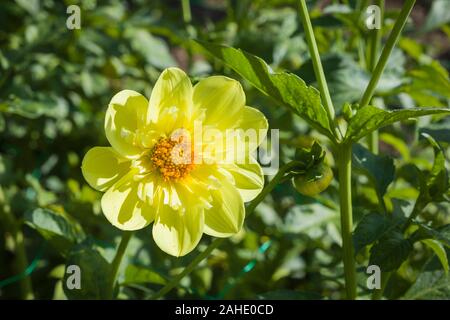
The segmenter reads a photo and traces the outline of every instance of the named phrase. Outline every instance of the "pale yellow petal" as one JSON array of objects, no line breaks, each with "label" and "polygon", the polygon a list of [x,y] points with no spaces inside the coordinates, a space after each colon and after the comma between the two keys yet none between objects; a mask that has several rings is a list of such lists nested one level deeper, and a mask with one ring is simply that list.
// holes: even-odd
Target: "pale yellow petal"
[{"label": "pale yellow petal", "polygon": [[173,210],[170,206],[162,204],[158,209],[156,220],[155,220],[152,231],[154,239],[159,248],[170,255],[178,257],[183,256],[190,252],[196,247],[202,236],[204,225],[204,215],[202,210],[193,208],[187,208],[186,212],[182,213],[181,210]]},{"label": "pale yellow petal", "polygon": [[223,168],[227,170],[231,175],[233,179],[235,186],[241,195],[244,202],[247,202],[252,200],[260,193],[264,186],[264,175],[261,167],[257,161],[253,157],[249,156],[245,163],[239,164],[225,165]]},{"label": "pale yellow petal", "polygon": [[[217,128],[211,128],[205,127],[202,133],[201,146],[194,150],[194,155],[197,150],[203,163],[210,164],[230,164],[238,161],[242,161],[250,152],[247,152],[248,148],[243,139],[244,137],[243,131],[238,128],[233,128],[224,130],[220,130]],[[253,141],[257,140],[255,130],[255,134]]]},{"label": "pale yellow petal", "polygon": [[223,130],[224,129],[234,127],[237,123],[242,115],[245,104],[245,94],[239,82],[233,79],[222,76],[213,76],[202,80],[194,86],[194,93],[193,95],[195,110],[205,110],[204,116],[205,114],[204,125],[214,125]]},{"label": "pale yellow petal", "polygon": [[155,203],[155,199],[157,196],[157,191],[159,188],[160,177],[156,173],[152,172],[152,173],[145,175],[138,183],[138,196],[140,200],[152,205]]},{"label": "pale yellow petal", "polygon": [[168,68],[163,71],[157,81],[152,91],[149,103],[149,112],[147,116],[147,120],[158,123],[162,122],[166,123],[170,121],[175,122],[168,126],[172,127],[178,124],[181,126],[192,116],[193,106],[192,99],[193,91],[191,81],[184,71],[178,68]]},{"label": "pale yellow petal", "polygon": [[224,131],[216,128],[211,128],[205,127],[202,132],[203,142],[201,153],[202,159],[206,159],[207,163],[225,164],[240,163],[246,163],[248,158],[251,157],[258,147],[266,137],[268,128],[268,123],[266,118],[261,112],[254,108],[246,106],[243,110],[242,116],[236,124],[234,128],[230,128]]},{"label": "pale yellow petal", "polygon": [[214,189],[210,191],[213,200],[211,209],[205,211],[205,228],[204,232],[209,235],[217,237],[228,237],[240,231],[242,227],[245,216],[245,210],[243,201],[241,196],[237,189],[229,182],[225,180],[220,180],[221,186],[219,189]]},{"label": "pale yellow petal", "polygon": [[140,200],[138,196],[138,185],[132,178],[133,172],[125,176],[110,188],[103,196],[101,200],[101,206],[104,214],[111,224],[122,230],[138,230],[143,228],[152,222],[155,216],[155,209],[146,202]]},{"label": "pale yellow petal", "polygon": [[198,180],[191,176],[188,176],[181,181],[174,184],[181,203],[184,208],[201,208],[205,209],[211,208],[212,199],[209,192],[209,188],[208,184]]},{"label": "pale yellow petal", "polygon": [[106,136],[109,142],[114,149],[124,156],[130,158],[137,158],[142,150],[137,145],[137,130],[145,125],[148,103],[147,99],[142,95],[137,92],[130,90],[123,90],[116,94],[112,99],[108,107],[105,118],[105,130]]},{"label": "pale yellow petal", "polygon": [[100,191],[105,191],[127,173],[130,169],[131,161],[121,156],[111,147],[94,147],[87,152],[83,159],[81,169],[84,177],[90,186]]},{"label": "pale yellow petal", "polygon": [[248,106],[245,106],[243,114],[241,118],[237,127],[240,131],[242,141],[244,141],[249,147],[250,152],[256,149],[266,137],[268,128],[268,122],[266,118],[263,113],[256,109]]}]

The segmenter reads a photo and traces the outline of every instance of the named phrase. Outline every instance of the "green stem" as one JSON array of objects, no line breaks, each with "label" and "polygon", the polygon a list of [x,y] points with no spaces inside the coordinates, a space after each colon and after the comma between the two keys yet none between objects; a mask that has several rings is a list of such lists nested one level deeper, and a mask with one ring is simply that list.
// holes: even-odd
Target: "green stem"
[{"label": "green stem", "polygon": [[125,252],[129,242],[134,232],[124,231],[122,235],[121,241],[117,250],[114,258],[111,264],[110,283],[110,290],[109,295],[112,299],[114,295],[114,290],[117,276],[120,265]]},{"label": "green stem", "polygon": [[[380,17],[381,25],[379,29],[375,29],[370,31],[370,35],[368,48],[367,52],[368,56],[368,67],[369,71],[374,72],[375,67],[377,62],[379,53],[379,49],[381,45],[382,29],[384,18],[384,7],[385,5],[384,0],[376,0],[375,4],[379,6],[380,10]],[[369,149],[373,154],[378,154],[379,150],[379,137],[378,130],[374,130],[368,135],[367,140]]]},{"label": "green stem", "polygon": [[[28,266],[28,260],[26,254],[23,232],[20,229],[15,232],[14,238],[16,250],[15,249],[16,257],[15,268],[17,271],[24,272]],[[30,276],[23,277],[19,282],[23,299],[28,300],[34,299],[34,296]]]},{"label": "green stem", "polygon": [[[162,297],[179,284],[179,283],[184,277],[192,272],[196,268],[199,263],[209,256],[212,251],[219,246],[226,239],[222,238],[218,238],[211,242],[211,243],[203,252],[196,256],[182,272],[176,276],[158,292],[151,299],[158,299]],[[253,213],[259,203],[264,199],[266,195],[272,191],[274,187],[284,180],[285,176],[285,173],[295,166],[298,165],[298,161],[292,161],[280,168],[277,173],[274,177],[264,188],[261,192],[249,205],[246,210],[246,215],[247,217]]]},{"label": "green stem", "polygon": [[[341,154],[339,158],[340,201],[341,211],[341,228],[343,243],[344,270],[345,274],[347,298],[352,300],[356,298],[356,277],[355,264],[353,252],[352,233],[352,217],[351,174],[351,160],[352,150],[351,145],[344,145],[340,144]],[[313,64],[314,70],[322,97],[325,105],[330,122],[334,124],[335,114],[319,54],[305,0],[299,0],[300,8],[299,12],[301,17]],[[336,136],[340,136],[338,126],[335,125]]]},{"label": "green stem", "polygon": [[182,7],[183,19],[185,24],[190,24],[192,19],[190,5],[190,0],[181,0]]},{"label": "green stem", "polygon": [[[358,32],[357,37],[357,48],[359,61],[360,65],[362,68],[366,68],[368,63],[367,58],[365,54],[364,47],[365,37],[363,33],[362,32]],[[365,14],[365,9],[367,8],[369,0],[361,0],[356,2],[355,12],[359,12],[359,18],[358,16],[359,21],[364,20]]]},{"label": "green stem", "polygon": [[381,285],[379,290],[375,290],[372,295],[372,300],[380,300],[383,296],[384,291],[389,280],[392,274],[392,272],[388,272],[384,273],[382,271],[381,278]]},{"label": "green stem", "polygon": [[[11,231],[11,236],[13,241],[15,258],[12,265],[14,273],[18,275],[24,273],[28,266],[28,262],[23,233],[21,229],[21,225],[11,211],[8,203],[6,202],[3,190],[0,185],[0,223],[5,226],[5,229]],[[30,276],[29,275],[21,278],[19,284],[22,299],[27,300],[34,299],[32,284]]]},{"label": "green stem", "polygon": [[374,154],[378,154],[379,152],[379,134],[378,130],[373,130],[367,137],[368,149]]},{"label": "green stem", "polygon": [[[335,116],[335,112],[329,91],[326,79],[320,57],[312,26],[309,15],[307,7],[305,0],[299,0],[299,11],[305,33],[314,70],[320,91],[330,123],[334,125]],[[337,126],[335,126],[335,132],[337,137],[341,137],[340,133]]]},{"label": "green stem", "polygon": [[370,81],[366,89],[360,102],[360,108],[367,106],[372,98],[377,85],[387,63],[389,56],[398,40],[401,32],[405,25],[409,15],[414,5],[416,0],[406,0],[398,17],[384,47],[378,62],[375,67]]},{"label": "green stem", "polygon": [[162,297],[179,284],[179,283],[184,277],[192,272],[196,268],[198,264],[211,254],[211,252],[219,246],[226,239],[222,238],[218,238],[211,242],[211,243],[203,252],[196,256],[194,260],[179,274],[176,276],[167,284],[151,298],[157,300]]},{"label": "green stem", "polygon": [[341,230],[343,246],[343,256],[346,290],[347,299],[352,300],[356,299],[356,275],[353,244],[352,239],[353,224],[352,209],[351,171],[351,164],[352,148],[351,144],[342,144],[338,160],[339,177],[341,221]]},{"label": "green stem", "polygon": [[369,71],[373,72],[375,68],[378,59],[380,44],[381,46],[382,29],[384,13],[384,0],[376,0],[375,3],[380,9],[380,17],[381,25],[379,29],[374,29],[369,32],[369,40],[367,53],[368,57],[368,61],[367,65]]},{"label": "green stem", "polygon": [[281,168],[279,170],[272,180],[268,183],[257,197],[251,201],[246,210],[246,216],[252,214],[260,202],[262,202],[267,195],[273,190],[275,186],[284,181],[285,175],[287,171],[300,164],[296,161],[291,161],[285,165]]}]

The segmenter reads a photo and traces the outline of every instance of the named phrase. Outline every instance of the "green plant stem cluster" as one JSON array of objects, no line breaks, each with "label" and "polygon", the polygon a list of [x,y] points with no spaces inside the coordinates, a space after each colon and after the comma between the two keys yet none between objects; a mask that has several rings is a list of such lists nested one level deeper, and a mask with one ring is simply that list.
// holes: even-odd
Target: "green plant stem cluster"
[{"label": "green plant stem cluster", "polygon": [[[352,145],[347,143],[339,146],[340,152],[338,159],[338,164],[340,188],[341,231],[343,243],[343,256],[346,287],[347,299],[354,299],[357,297],[354,252],[352,241],[353,224],[352,219],[352,205],[351,170]],[[360,108],[367,106],[372,98],[390,55],[396,43],[414,5],[415,0],[407,0],[404,5],[397,19],[384,47],[378,62],[375,65],[376,55],[377,41],[381,41],[380,32],[375,35],[373,41],[376,43],[372,45],[371,63],[375,66],[369,83],[361,99]],[[307,37],[309,48],[317,47],[310,21],[305,0],[300,0],[300,14]],[[319,68],[315,68],[315,74],[319,84],[319,88],[323,96],[327,94],[326,80],[320,66]],[[316,64],[320,65],[320,56],[316,50],[311,49],[311,58]],[[377,140],[376,133],[372,138],[372,146]],[[334,108],[326,108],[328,112]],[[334,115],[330,116],[330,118],[334,118]]]}]

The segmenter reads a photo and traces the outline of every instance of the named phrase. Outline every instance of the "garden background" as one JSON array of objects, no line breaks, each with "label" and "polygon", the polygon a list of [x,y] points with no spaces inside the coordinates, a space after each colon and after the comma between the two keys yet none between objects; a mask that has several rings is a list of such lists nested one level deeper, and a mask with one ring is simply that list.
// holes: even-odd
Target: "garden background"
[{"label": "garden background", "polygon": [[[260,57],[275,71],[287,70],[299,76],[309,85],[317,86],[303,26],[299,18],[297,1],[279,0],[103,1],[3,0],[0,8],[0,299],[31,298],[46,299],[82,298],[101,299],[101,274],[106,262],[111,262],[121,233],[106,221],[100,209],[100,193],[88,186],[80,171],[82,157],[92,146],[107,145],[103,127],[104,114],[110,98],[121,89],[135,90],[149,97],[154,83],[163,69],[174,65],[184,69],[194,82],[212,74],[223,74],[240,80],[246,93],[247,104],[256,107],[267,116],[271,128],[280,129],[280,160],[285,163],[294,156],[296,148],[306,146],[313,137],[327,148],[327,161],[337,176],[332,146],[301,118],[262,94],[221,61],[213,57],[191,39],[235,47]],[[221,245],[173,290],[165,297],[213,299],[228,298],[339,299],[344,297],[344,285],[338,203],[338,183],[335,178],[326,191],[313,198],[297,193],[290,181],[278,185],[245,223],[244,230]],[[444,0],[417,1],[397,46],[392,53],[376,91],[374,103],[386,109],[422,106],[448,107],[450,99],[449,65],[450,1]],[[385,186],[383,196],[389,211],[410,212],[420,192],[417,170],[426,173],[432,169],[434,158],[433,148],[421,134],[426,132],[437,141],[448,159],[450,152],[450,119],[443,116],[429,116],[392,125],[379,130],[379,155],[362,148],[355,151],[372,160],[369,168],[355,165],[353,207],[356,224],[368,214],[379,211],[378,182]],[[365,24],[364,13],[369,1],[336,1],[319,0],[307,2],[331,95],[338,117],[345,118],[345,102],[357,103],[370,79],[371,59],[366,50],[371,35]],[[185,257],[177,258],[167,255],[153,243],[150,227],[135,233],[126,252],[119,276],[118,299],[145,299],[151,297],[197,256],[213,239],[205,235],[197,249]],[[418,241],[386,286],[385,297],[391,299],[406,298],[417,299],[450,298],[450,280],[445,246]],[[431,227],[442,227],[450,222],[450,206],[448,197],[428,204],[420,217]],[[80,264],[91,285],[80,296],[63,289],[65,266],[69,264]],[[370,248],[364,248],[356,256],[360,297],[369,298],[366,269]],[[381,32],[383,39],[387,37],[403,2],[386,0]],[[67,7],[72,3],[81,7],[81,29],[71,30],[66,27]]]}]

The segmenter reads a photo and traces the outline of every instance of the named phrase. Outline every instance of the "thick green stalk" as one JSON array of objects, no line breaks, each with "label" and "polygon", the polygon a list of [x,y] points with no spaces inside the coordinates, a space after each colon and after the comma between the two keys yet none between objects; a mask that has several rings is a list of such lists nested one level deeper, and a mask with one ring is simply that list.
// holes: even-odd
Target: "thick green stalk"
[{"label": "thick green stalk", "polygon": [[[319,53],[308,11],[307,6],[305,0],[299,0],[299,11],[309,49],[310,54],[314,70],[323,102],[330,122],[330,124],[334,125],[335,116],[335,112],[328,87],[322,64],[321,62]],[[337,126],[335,126],[335,132],[337,137],[341,137]]]},{"label": "thick green stalk", "polygon": [[391,52],[396,44],[405,25],[409,15],[414,5],[416,0],[405,0],[405,2],[400,13],[388,38],[373,72],[371,79],[366,89],[360,102],[360,108],[367,106],[372,98],[377,85],[384,70]]},{"label": "thick green stalk", "polygon": [[351,166],[352,148],[351,144],[340,145],[340,150],[338,159],[339,181],[341,220],[341,230],[343,246],[343,256],[346,290],[347,299],[352,300],[356,299],[356,275],[353,244],[352,239],[353,224],[352,207],[351,171]]},{"label": "thick green stalk", "polygon": [[122,235],[121,241],[117,250],[114,258],[111,264],[110,283],[110,290],[109,295],[112,299],[113,298],[115,285],[118,272],[121,262],[129,242],[132,236],[133,232],[125,231],[124,231]]},{"label": "thick green stalk", "polygon": [[[351,176],[351,160],[352,150],[351,145],[339,145],[341,152],[339,159],[340,202],[341,204],[341,230],[343,241],[343,254],[347,299],[356,299],[356,278],[355,263],[353,254],[352,231],[352,227]],[[306,36],[315,73],[319,87],[330,120],[334,125],[334,120],[335,114],[321,62],[305,0],[300,0],[300,14],[305,31]],[[336,132],[338,132],[338,127],[335,125]]]},{"label": "thick green stalk", "polygon": [[[176,276],[158,292],[151,299],[158,299],[162,297],[171,290],[178,285],[181,280],[195,269],[199,263],[209,256],[211,252],[221,244],[225,239],[223,238],[218,238],[211,242],[211,244],[190,263],[181,273]],[[249,205],[246,210],[246,217],[253,213],[259,203],[264,199],[266,195],[272,191],[275,186],[284,181],[285,177],[285,173],[298,164],[296,161],[292,161],[280,168],[277,173],[274,177],[264,188],[261,192]]]}]

